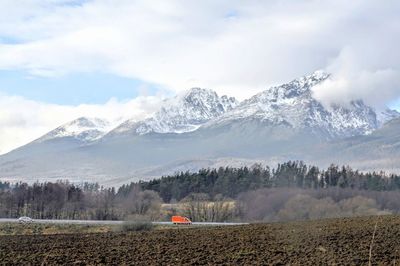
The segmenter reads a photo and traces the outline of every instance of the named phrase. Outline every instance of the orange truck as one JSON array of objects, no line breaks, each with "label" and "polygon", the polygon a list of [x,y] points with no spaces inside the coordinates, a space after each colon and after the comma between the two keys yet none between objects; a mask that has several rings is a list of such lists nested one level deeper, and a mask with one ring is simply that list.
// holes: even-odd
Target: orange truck
[{"label": "orange truck", "polygon": [[190,219],[186,217],[182,216],[172,216],[171,220],[173,224],[177,224],[190,225],[192,223]]}]

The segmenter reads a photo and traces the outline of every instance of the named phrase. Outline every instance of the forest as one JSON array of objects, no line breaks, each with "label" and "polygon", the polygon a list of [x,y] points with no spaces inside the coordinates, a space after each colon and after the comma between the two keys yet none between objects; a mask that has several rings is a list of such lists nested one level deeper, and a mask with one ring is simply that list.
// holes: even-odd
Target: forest
[{"label": "forest", "polygon": [[14,184],[0,181],[0,218],[15,218],[21,216],[29,216],[35,219],[84,219],[107,220],[144,219],[153,220],[168,220],[170,216],[177,213],[189,216],[194,221],[265,221],[298,220],[361,215],[387,214],[400,212],[400,176],[381,172],[362,173],[347,166],[332,165],[324,170],[314,166],[309,166],[300,161],[291,161],[279,164],[276,168],[264,167],[258,164],[248,167],[236,168],[202,169],[195,173],[183,172],[153,180],[134,182],[117,188],[100,186],[96,183],[74,184],[64,181],[28,184],[23,182]]},{"label": "forest", "polygon": [[[383,191],[396,190],[400,190],[400,176],[392,174],[388,175],[383,172],[362,173],[347,166],[342,166],[332,165],[325,170],[321,170],[315,166],[308,166],[300,161],[290,161],[285,163],[280,164],[272,170],[268,167],[263,167],[258,164],[249,167],[236,168],[202,169],[196,173],[182,172],[175,175],[163,177],[149,181],[135,183],[134,185],[139,184],[142,189],[147,190],[152,190],[158,192],[164,201],[168,202],[172,199],[179,200],[185,197],[191,193],[206,193],[212,196],[219,194],[228,197],[235,198],[239,193],[260,188],[274,188],[278,187],[312,189],[323,189],[332,187],[347,188],[363,190]],[[129,187],[123,186],[121,189],[127,188],[129,191]]]}]

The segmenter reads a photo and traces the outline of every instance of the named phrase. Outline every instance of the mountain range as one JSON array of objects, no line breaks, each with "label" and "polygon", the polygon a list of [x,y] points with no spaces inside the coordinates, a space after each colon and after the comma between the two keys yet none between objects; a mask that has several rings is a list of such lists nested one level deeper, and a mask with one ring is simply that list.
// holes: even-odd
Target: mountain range
[{"label": "mountain range", "polygon": [[232,97],[222,96],[211,90],[199,88],[194,88],[173,98],[164,100],[158,110],[151,117],[141,120],[128,120],[117,126],[103,119],[82,117],[61,126],[34,141],[0,157],[0,178],[25,181],[67,179],[74,181],[94,181],[113,185],[172,173],[176,171],[196,170],[203,167],[234,166],[250,165],[258,162],[270,165],[285,160],[303,160],[324,167],[331,163],[350,164],[362,170],[382,170],[399,172],[400,138],[400,113],[394,110],[376,110],[360,100],[326,106],[314,97],[312,88],[330,78],[329,74],[322,71],[318,71],[282,85],[271,87],[241,102]]}]

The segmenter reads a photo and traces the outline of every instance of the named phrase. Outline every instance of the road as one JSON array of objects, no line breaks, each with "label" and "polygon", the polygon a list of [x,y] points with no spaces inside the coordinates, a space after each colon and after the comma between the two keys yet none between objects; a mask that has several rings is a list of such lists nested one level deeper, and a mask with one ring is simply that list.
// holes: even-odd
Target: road
[{"label": "road", "polygon": [[[123,222],[125,221],[121,221],[99,220],[63,220],[41,219],[34,219],[33,221],[34,223],[55,224],[74,224],[97,225],[117,225],[125,223]],[[249,223],[230,223],[210,222],[193,222],[192,225],[205,226],[224,226],[245,225]],[[0,223],[18,223],[18,219],[0,218]],[[158,225],[173,225],[173,223],[171,222],[152,222],[153,224]]]}]

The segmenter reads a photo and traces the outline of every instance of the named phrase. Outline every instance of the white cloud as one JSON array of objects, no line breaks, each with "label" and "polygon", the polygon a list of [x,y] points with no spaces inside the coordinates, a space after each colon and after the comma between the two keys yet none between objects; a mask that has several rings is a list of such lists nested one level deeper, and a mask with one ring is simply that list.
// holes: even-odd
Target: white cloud
[{"label": "white cloud", "polygon": [[[194,86],[210,87],[220,92],[243,98],[271,84],[282,82],[319,69],[328,67],[330,63],[343,55],[343,50],[350,46],[348,57],[354,52],[363,72],[374,72],[389,69],[399,71],[399,54],[390,48],[398,47],[400,23],[398,17],[400,6],[399,1],[366,1],[362,0],[348,1],[193,1],[120,1],[100,0],[88,1],[80,5],[65,5],[65,1],[27,1],[25,6],[10,0],[0,3],[0,15],[6,15],[0,26],[0,35],[6,35],[21,41],[21,43],[0,45],[0,69],[24,69],[36,75],[59,75],[71,72],[104,71],[145,81],[178,91]],[[381,58],[380,53],[389,48],[393,56]]]},{"label": "white cloud", "polygon": [[336,103],[345,105],[349,103],[350,100],[357,100],[362,99],[369,105],[373,106],[378,109],[383,109],[387,108],[387,104],[391,102],[399,96],[400,92],[400,72],[389,69],[386,69],[373,72],[364,71],[353,73],[355,72],[340,72],[331,77],[323,83],[318,85],[313,88],[315,97],[324,103],[328,105],[331,103]]},{"label": "white cloud", "polygon": [[104,118],[116,123],[121,122],[126,119],[135,119],[140,120],[146,117],[155,111],[162,98],[157,96],[140,96],[132,100],[122,102],[112,99],[103,105],[90,105],[84,104],[76,106],[68,106],[44,103],[28,100],[21,97],[4,95],[0,95],[0,154],[7,152],[15,148],[34,140],[62,124],[83,116]]}]

